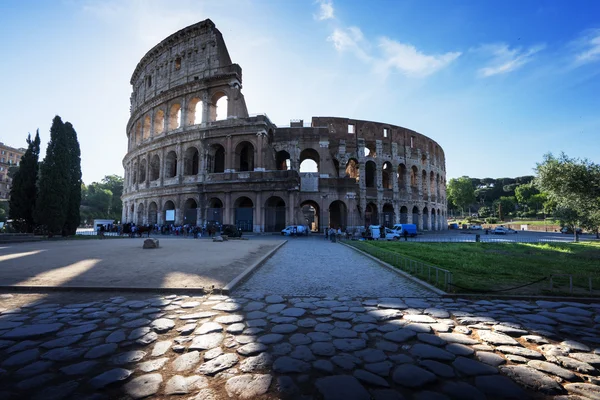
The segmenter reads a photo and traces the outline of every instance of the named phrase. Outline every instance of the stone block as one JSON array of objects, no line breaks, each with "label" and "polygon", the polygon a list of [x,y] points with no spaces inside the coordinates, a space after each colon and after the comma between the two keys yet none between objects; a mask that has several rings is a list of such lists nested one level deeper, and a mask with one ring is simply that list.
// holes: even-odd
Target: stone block
[{"label": "stone block", "polygon": [[159,248],[159,239],[149,238],[145,240],[144,239],[143,249],[152,249]]}]

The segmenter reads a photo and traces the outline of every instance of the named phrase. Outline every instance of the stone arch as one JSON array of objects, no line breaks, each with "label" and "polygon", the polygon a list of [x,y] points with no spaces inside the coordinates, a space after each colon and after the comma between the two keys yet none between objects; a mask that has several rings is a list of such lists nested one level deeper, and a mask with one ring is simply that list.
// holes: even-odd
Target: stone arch
[{"label": "stone arch", "polygon": [[154,128],[153,135],[159,135],[165,132],[165,114],[163,110],[159,109],[155,111],[154,122]]},{"label": "stone arch", "polygon": [[372,188],[376,187],[376,165],[374,161],[370,160],[365,163],[365,187],[370,188]]},{"label": "stone arch", "polygon": [[276,152],[276,166],[277,170],[290,170],[291,168],[291,159],[290,155],[287,151],[283,150]]},{"label": "stone arch", "polygon": [[136,217],[136,224],[138,225],[142,225],[144,222],[144,205],[143,203],[139,203],[138,205]]},{"label": "stone arch", "polygon": [[418,180],[418,169],[417,167],[413,165],[411,168],[410,173],[410,183],[411,187],[416,188],[417,188]]},{"label": "stone arch", "polygon": [[196,200],[192,198],[188,198],[184,204],[184,224],[188,224],[196,226],[197,222],[197,211],[198,205]]},{"label": "stone arch", "polygon": [[140,121],[139,120],[136,124],[135,129],[135,143],[137,144],[141,143],[142,139],[142,126]]},{"label": "stone arch", "polygon": [[[299,162],[300,172],[313,172],[311,171],[306,171],[306,169],[312,169],[316,164],[316,172],[320,172],[320,157],[318,151],[312,148],[307,148],[302,150],[300,154],[300,158]],[[312,163],[307,160],[312,160]]]},{"label": "stone arch", "polygon": [[346,176],[353,179],[359,180],[359,161],[353,158],[349,158],[348,163],[346,165]]},{"label": "stone arch", "polygon": [[169,131],[173,131],[171,130],[178,129],[181,125],[181,105],[178,103],[176,103],[171,105],[169,109],[167,129]]},{"label": "stone arch", "polygon": [[424,207],[422,213],[422,217],[423,221],[422,225],[422,229],[425,230],[429,229],[429,215],[428,208],[426,207]]},{"label": "stone arch", "polygon": [[149,175],[150,181],[155,181],[159,179],[160,177],[160,159],[158,155],[154,154],[151,158],[149,169],[150,169],[150,173]]},{"label": "stone arch", "polygon": [[437,227],[436,211],[437,210],[433,209],[431,211],[431,230],[438,230]]},{"label": "stone arch", "polygon": [[186,125],[189,126],[200,124],[202,123],[202,114],[203,104],[202,100],[198,97],[192,97],[187,103],[186,117],[187,117]]},{"label": "stone arch", "polygon": [[184,175],[197,175],[199,170],[199,152],[197,148],[193,146],[187,148],[184,154]]},{"label": "stone arch", "polygon": [[169,151],[166,156],[165,163],[165,177],[167,178],[171,178],[177,176],[177,155],[175,151]]},{"label": "stone arch", "polygon": [[240,229],[245,232],[252,232],[254,223],[254,203],[249,197],[245,196],[241,196],[235,200],[234,204],[235,216],[235,225]]},{"label": "stone arch", "polygon": [[426,154],[422,154],[421,159],[421,164],[423,167],[426,166],[427,162],[427,158]]},{"label": "stone arch", "polygon": [[267,199],[265,203],[265,215],[264,232],[276,232],[280,231],[285,228],[286,224],[286,204],[284,200],[280,197],[276,196],[272,196]]},{"label": "stone arch", "polygon": [[149,204],[148,209],[148,213],[147,218],[148,224],[153,225],[157,224],[158,218],[158,208],[156,202],[153,201]]},{"label": "stone arch", "polygon": [[136,162],[133,163],[132,174],[132,185],[133,185],[137,184],[138,168],[138,163]]},{"label": "stone arch", "polygon": [[417,227],[417,229],[421,230],[422,228],[422,224],[419,218],[419,210],[417,206],[413,206],[412,213],[412,223],[416,225]]},{"label": "stone arch", "polygon": [[225,168],[225,150],[223,146],[219,144],[214,144],[210,146],[208,156],[208,171],[212,173],[223,173]]},{"label": "stone arch", "polygon": [[405,164],[402,163],[398,165],[397,173],[398,185],[400,189],[405,187],[407,176],[406,178],[407,170]]},{"label": "stone arch", "polygon": [[437,202],[440,203],[441,203],[441,199],[440,198],[441,194],[440,185],[441,181],[439,172],[438,174],[437,172],[436,179],[436,192]]},{"label": "stone arch", "polygon": [[144,118],[144,120],[142,128],[143,136],[143,140],[146,140],[150,138],[151,130],[151,119],[150,115],[146,115]]},{"label": "stone arch", "polygon": [[318,232],[320,229],[320,224],[319,220],[320,216],[320,209],[319,205],[316,201],[312,200],[304,200],[300,205],[305,224],[309,226],[309,229],[314,232]]},{"label": "stone arch", "polygon": [[206,219],[208,224],[223,224],[223,202],[218,198],[214,197],[209,199],[208,203]]},{"label": "stone arch", "polygon": [[376,146],[375,142],[367,142],[365,143],[364,152],[364,156],[367,157],[376,158],[377,156],[376,150]]},{"label": "stone arch", "polygon": [[132,203],[129,209],[129,222],[135,222],[135,207]]},{"label": "stone arch", "polygon": [[429,192],[432,197],[435,197],[436,195],[435,175],[435,174],[432,170],[430,173],[429,182]]},{"label": "stone arch", "polygon": [[383,205],[382,212],[382,223],[385,227],[392,228],[395,223],[395,214],[393,205],[390,203],[386,203]]},{"label": "stone arch", "polygon": [[372,202],[370,202],[366,205],[365,212],[365,226],[375,225],[379,225],[379,221],[378,208],[376,204]]},{"label": "stone arch", "polygon": [[347,210],[347,206],[342,200],[336,200],[331,202],[328,209],[329,213],[329,226],[336,229],[340,228],[345,231],[347,227],[347,217],[348,213]]},{"label": "stone arch", "polygon": [[254,171],[254,146],[251,142],[247,141],[242,141],[236,146],[234,156],[234,162],[236,167],[238,171]]},{"label": "stone arch", "polygon": [[229,106],[228,95],[223,91],[219,91],[214,93],[211,99],[210,112],[210,121],[212,122],[227,119],[229,112],[228,108]]},{"label": "stone arch", "polygon": [[428,189],[427,191],[428,185],[428,178],[426,170],[422,170],[422,177],[421,184],[423,196],[426,201],[427,197]]},{"label": "stone arch", "polygon": [[392,177],[393,169],[392,164],[389,162],[385,162],[382,167],[382,185],[384,189],[393,189]]},{"label": "stone arch", "polygon": [[176,209],[175,204],[172,200],[168,200],[164,203],[163,208],[163,212],[164,216],[163,221],[166,223],[175,223],[175,221],[176,215],[175,217]]},{"label": "stone arch", "polygon": [[442,214],[440,209],[438,209],[437,212],[437,219],[436,217],[437,224],[437,228],[438,230],[442,230],[443,229],[442,224],[442,217],[441,219]]},{"label": "stone arch", "polygon": [[406,206],[402,206],[400,209],[400,223],[403,224],[407,224],[408,222],[408,209]]},{"label": "stone arch", "polygon": [[339,178],[339,167],[340,163],[339,162],[336,158],[332,158],[332,161],[334,169],[334,177]]},{"label": "stone arch", "polygon": [[145,158],[141,160],[139,166],[139,183],[144,183],[146,180],[146,170],[147,162]]}]

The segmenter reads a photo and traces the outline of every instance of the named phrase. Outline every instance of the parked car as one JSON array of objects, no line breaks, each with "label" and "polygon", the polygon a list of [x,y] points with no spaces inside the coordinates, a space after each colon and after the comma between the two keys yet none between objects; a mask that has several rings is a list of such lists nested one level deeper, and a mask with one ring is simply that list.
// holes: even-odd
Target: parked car
[{"label": "parked car", "polygon": [[242,230],[235,225],[231,225],[225,224],[227,225],[222,225],[221,229],[221,233],[228,236],[229,237],[242,237]]},{"label": "parked car", "polygon": [[448,225],[448,229],[459,229],[459,227],[458,223],[451,223]]},{"label": "parked car", "polygon": [[507,232],[505,233],[516,234],[519,232],[511,228],[507,228],[506,230]]},{"label": "parked car", "polygon": [[469,229],[474,230],[481,230],[483,229],[481,225],[471,225]]},{"label": "parked car", "polygon": [[508,229],[506,227],[502,226],[496,226],[491,232],[491,233],[496,234],[506,234],[508,233]]},{"label": "parked car", "polygon": [[[573,234],[574,232],[573,227],[569,227],[565,226],[566,227],[561,228],[560,232],[564,234]],[[577,234],[581,234],[582,233],[582,229],[580,228],[576,228]]]}]

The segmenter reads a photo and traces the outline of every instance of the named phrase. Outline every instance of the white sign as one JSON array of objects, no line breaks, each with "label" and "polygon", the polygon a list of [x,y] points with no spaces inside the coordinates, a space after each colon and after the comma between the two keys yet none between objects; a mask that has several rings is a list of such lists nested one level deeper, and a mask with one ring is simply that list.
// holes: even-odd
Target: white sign
[{"label": "white sign", "polygon": [[301,192],[318,192],[319,182],[319,174],[315,173],[301,173]]},{"label": "white sign", "polygon": [[165,215],[166,213],[166,218],[165,216],[166,221],[174,221],[175,219],[175,210],[166,210]]}]

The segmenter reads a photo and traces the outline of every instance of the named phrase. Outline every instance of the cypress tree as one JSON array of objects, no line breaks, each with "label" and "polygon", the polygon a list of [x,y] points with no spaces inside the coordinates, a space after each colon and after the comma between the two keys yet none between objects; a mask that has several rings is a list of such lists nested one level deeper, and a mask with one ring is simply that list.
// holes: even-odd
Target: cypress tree
[{"label": "cypress tree", "polygon": [[68,199],[65,224],[62,231],[63,236],[71,235],[75,235],[76,230],[80,223],[81,187],[81,157],[80,148],[77,137],[77,133],[70,122],[66,122],[64,125],[65,132],[68,144],[68,149],[69,167],[66,172],[68,177]]},{"label": "cypress tree", "polygon": [[37,224],[42,226],[47,232],[50,237],[56,234],[61,233],[65,224],[69,201],[69,197],[70,159],[69,142],[65,130],[65,126],[60,117],[56,116],[53,121],[50,131],[50,140],[48,144],[46,155],[40,169],[40,175],[38,183],[38,197],[36,203],[35,219]]},{"label": "cypress tree", "polygon": [[39,129],[34,139],[33,141],[30,134],[27,139],[28,147],[20,162],[18,170],[13,178],[9,202],[10,212],[9,210],[10,217],[14,222],[15,227],[21,232],[33,232],[34,226],[34,214],[37,190],[36,184],[39,168],[38,163],[40,147]]}]

